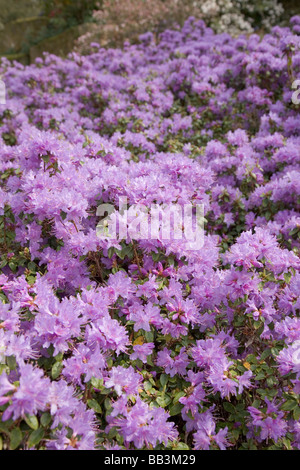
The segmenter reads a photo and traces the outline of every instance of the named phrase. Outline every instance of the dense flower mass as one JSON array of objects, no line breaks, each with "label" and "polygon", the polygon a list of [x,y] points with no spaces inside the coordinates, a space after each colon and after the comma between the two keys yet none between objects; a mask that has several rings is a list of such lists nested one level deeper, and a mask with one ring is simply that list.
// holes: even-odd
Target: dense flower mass
[{"label": "dense flower mass", "polygon": [[[66,60],[49,54],[28,67],[2,59],[1,72],[7,91],[7,105],[1,105],[0,176],[0,428],[3,449],[300,449],[299,409],[300,375],[300,253],[300,151],[299,106],[292,101],[292,83],[300,74],[300,17],[293,17],[290,28],[275,27],[262,38],[255,34],[235,38],[214,32],[201,21],[190,18],[181,30],[165,30],[156,42],[151,33],[141,35],[138,45],[125,44],[123,49],[106,50],[94,43],[91,55],[70,54]],[[148,237],[142,239],[98,237],[98,206],[111,203],[121,218],[120,198],[126,198],[129,207],[171,204],[204,206],[204,244],[191,250],[183,239]]]}]

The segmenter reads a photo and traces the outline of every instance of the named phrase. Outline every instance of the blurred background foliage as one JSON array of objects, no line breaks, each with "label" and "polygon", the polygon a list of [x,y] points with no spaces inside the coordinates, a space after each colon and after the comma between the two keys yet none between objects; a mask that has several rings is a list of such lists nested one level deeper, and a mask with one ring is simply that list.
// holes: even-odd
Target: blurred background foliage
[{"label": "blurred background foliage", "polygon": [[284,25],[292,15],[300,14],[300,0],[254,0],[250,1],[240,0],[30,0],[11,0],[0,0],[0,55],[4,55],[11,59],[17,59],[24,63],[29,63],[46,51],[60,55],[65,55],[75,47],[79,52],[87,52],[90,42],[98,42],[103,46],[121,46],[125,40],[136,41],[139,35],[149,30],[157,34],[166,27],[171,27],[176,23],[180,25],[191,15],[201,18],[217,32],[227,32],[234,35],[254,32],[263,33],[276,24]]},{"label": "blurred background foliage", "polygon": [[102,7],[103,2],[94,0],[44,0],[42,3],[42,9],[43,13],[48,19],[48,29],[56,32],[60,32],[70,27],[90,21],[92,20],[93,11]]}]

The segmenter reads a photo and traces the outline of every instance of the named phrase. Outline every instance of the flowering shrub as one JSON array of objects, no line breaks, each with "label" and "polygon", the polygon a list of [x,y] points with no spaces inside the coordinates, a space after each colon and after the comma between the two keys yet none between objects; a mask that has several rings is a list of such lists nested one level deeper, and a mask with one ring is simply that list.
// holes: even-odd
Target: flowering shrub
[{"label": "flowering shrub", "polygon": [[228,29],[233,34],[237,34],[242,31],[246,32],[250,32],[257,28],[261,28],[270,29],[272,25],[275,25],[281,17],[284,11],[281,3],[276,0],[269,0],[246,2],[243,0],[206,0],[203,2],[199,2],[199,9],[203,12],[205,20],[210,22],[218,32],[228,32]]},{"label": "flowering shrub", "polygon": [[[124,49],[104,50],[94,43],[91,55],[70,54],[67,60],[49,54],[27,67],[2,60],[1,71],[8,95],[6,105],[1,107],[0,212],[0,416],[1,446],[8,449],[300,449],[299,404],[300,353],[299,244],[300,223],[299,144],[299,109],[292,101],[291,79],[300,74],[300,17],[293,17],[290,28],[275,27],[262,40],[255,34],[235,38],[215,33],[202,22],[190,18],[181,30],[165,30],[156,45],[150,32],[141,36],[139,45],[124,45]],[[205,220],[204,246],[189,251],[181,239],[108,239],[97,237],[97,208],[104,202],[118,207],[119,197],[126,197],[130,206],[169,203],[203,205]]]}]

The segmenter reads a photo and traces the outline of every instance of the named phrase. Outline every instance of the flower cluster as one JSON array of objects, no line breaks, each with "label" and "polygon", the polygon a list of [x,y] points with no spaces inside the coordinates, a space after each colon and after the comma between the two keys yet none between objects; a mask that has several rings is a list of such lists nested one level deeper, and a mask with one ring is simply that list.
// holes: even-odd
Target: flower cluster
[{"label": "flower cluster", "polygon": [[[28,67],[2,59],[0,71],[7,88],[7,104],[0,109],[0,416],[1,447],[9,449],[300,449],[299,409],[300,349],[300,275],[299,271],[300,197],[299,109],[292,101],[291,78],[300,76],[300,17],[293,17],[290,28],[275,27],[261,39],[257,34],[232,38],[228,33],[216,34],[202,22],[190,17],[181,30],[165,30],[156,42],[152,33],[142,34],[138,44],[107,50],[94,43],[90,55],[71,53],[66,60],[49,54]],[[181,239],[117,239],[97,237],[98,206],[110,203],[119,213],[119,198],[126,198],[130,207],[170,204],[204,206],[204,245],[188,250]]]}]

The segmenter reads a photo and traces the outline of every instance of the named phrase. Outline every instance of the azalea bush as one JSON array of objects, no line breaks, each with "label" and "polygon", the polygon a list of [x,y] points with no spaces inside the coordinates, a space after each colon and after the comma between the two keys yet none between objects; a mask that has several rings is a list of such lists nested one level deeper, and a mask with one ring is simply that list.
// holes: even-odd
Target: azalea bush
[{"label": "azalea bush", "polygon": [[[156,43],[152,33],[142,34],[138,44],[107,50],[94,43],[90,55],[70,54],[67,60],[48,54],[28,67],[2,59],[1,74],[7,88],[6,105],[1,105],[0,214],[0,428],[2,449],[192,449],[196,450],[221,449],[300,449],[299,403],[300,353],[299,286],[300,180],[299,176],[300,154],[299,106],[293,102],[293,82],[300,74],[300,17],[293,17],[289,28],[276,27],[261,39],[257,34],[232,38],[228,33],[216,34],[202,22],[190,17],[181,30],[165,30]],[[155,237],[141,239],[100,237],[98,207],[110,203],[118,214],[120,197],[127,197],[128,207],[172,204],[204,207],[204,243],[192,249],[185,239]]]}]

